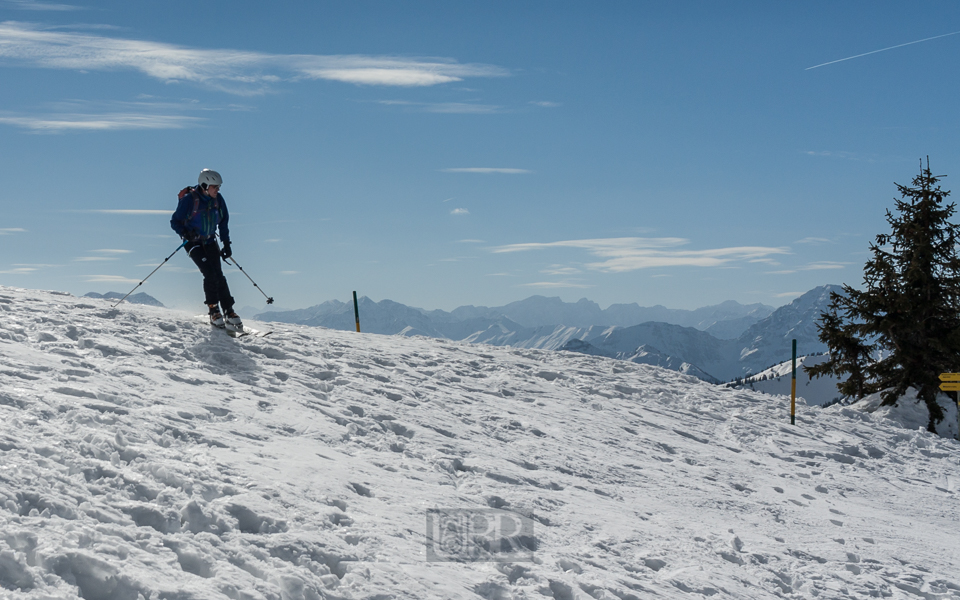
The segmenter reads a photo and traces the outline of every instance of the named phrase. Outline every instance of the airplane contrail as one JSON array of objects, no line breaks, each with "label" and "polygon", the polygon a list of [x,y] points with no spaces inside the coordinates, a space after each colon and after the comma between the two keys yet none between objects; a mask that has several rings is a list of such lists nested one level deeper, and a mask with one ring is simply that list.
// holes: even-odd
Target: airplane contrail
[{"label": "airplane contrail", "polygon": [[849,60],[881,52],[906,46],[920,43],[944,37],[960,34],[960,30],[952,33],[944,34],[910,42],[889,47],[861,54],[824,63],[807,68],[804,70],[809,70]]}]

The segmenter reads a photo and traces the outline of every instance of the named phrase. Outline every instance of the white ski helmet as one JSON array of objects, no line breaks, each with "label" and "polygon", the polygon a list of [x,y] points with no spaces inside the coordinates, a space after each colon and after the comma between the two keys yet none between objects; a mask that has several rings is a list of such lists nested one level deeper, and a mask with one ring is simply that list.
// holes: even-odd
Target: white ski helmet
[{"label": "white ski helmet", "polygon": [[210,169],[203,169],[199,175],[198,179],[198,183],[201,188],[206,189],[208,185],[222,186],[222,178],[219,173]]}]

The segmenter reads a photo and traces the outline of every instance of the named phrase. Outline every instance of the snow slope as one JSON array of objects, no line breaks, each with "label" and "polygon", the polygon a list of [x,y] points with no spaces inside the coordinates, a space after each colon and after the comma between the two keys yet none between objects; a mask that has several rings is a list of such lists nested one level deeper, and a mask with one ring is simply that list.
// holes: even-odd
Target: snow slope
[{"label": "snow slope", "polygon": [[[483,346],[433,339],[359,334],[275,323],[273,337],[232,339],[190,315],[153,307],[126,305],[111,311],[107,301],[0,287],[0,598],[84,598],[88,600],[299,599],[493,599],[802,598],[960,598],[960,469],[957,442],[897,426],[888,418],[846,408],[802,407],[797,427],[790,427],[783,398],[714,386],[665,369],[580,354]],[[480,517],[496,509],[534,527],[526,539],[506,529],[476,531],[479,539],[518,548],[501,562],[427,560],[428,509],[465,509]],[[469,549],[473,539],[453,535]]]},{"label": "snow slope", "polygon": [[[840,398],[837,385],[841,380],[834,376],[825,376],[814,378],[804,371],[804,367],[809,367],[817,365],[829,359],[829,354],[797,357],[797,396],[803,398],[807,404],[816,405],[822,405]],[[790,396],[791,392],[792,366],[792,361],[787,361],[771,367],[744,379],[740,384],[727,384],[732,387],[744,387],[769,394]]]}]

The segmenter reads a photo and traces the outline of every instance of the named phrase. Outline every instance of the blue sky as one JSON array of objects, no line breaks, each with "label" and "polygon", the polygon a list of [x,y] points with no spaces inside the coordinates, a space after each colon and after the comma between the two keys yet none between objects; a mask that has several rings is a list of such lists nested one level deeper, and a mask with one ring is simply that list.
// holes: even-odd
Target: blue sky
[{"label": "blue sky", "polygon": [[[689,309],[730,299],[780,305],[816,285],[859,282],[869,243],[884,227],[897,182],[908,183],[928,154],[946,189],[960,173],[960,88],[960,4],[880,2],[483,2],[296,2],[268,6],[260,2],[66,3],[0,0],[0,285],[70,291],[128,291],[179,245],[168,223],[179,191],[207,167],[222,173],[236,259],[282,307],[297,308],[358,293],[428,308],[502,304],[536,294]],[[201,310],[201,275],[181,252],[140,288],[170,306]],[[238,305],[262,306],[262,297],[237,270],[226,268]]]}]

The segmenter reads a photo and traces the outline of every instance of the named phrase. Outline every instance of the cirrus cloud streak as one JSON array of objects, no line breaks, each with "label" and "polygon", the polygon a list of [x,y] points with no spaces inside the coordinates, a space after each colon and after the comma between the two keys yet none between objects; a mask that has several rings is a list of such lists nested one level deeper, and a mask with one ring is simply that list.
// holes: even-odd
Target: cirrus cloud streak
[{"label": "cirrus cloud streak", "polygon": [[684,250],[679,247],[689,244],[689,240],[681,238],[647,238],[629,237],[562,241],[545,243],[524,243],[501,246],[491,249],[495,253],[507,253],[564,248],[585,250],[592,255],[604,260],[585,264],[586,268],[611,273],[626,272],[649,268],[689,266],[702,267],[722,267],[734,262],[755,260],[775,255],[790,254],[790,249],[782,247],[743,246],[702,250]]},{"label": "cirrus cloud streak", "polygon": [[317,55],[297,54],[285,55],[226,49],[203,49],[149,41],[108,37],[86,33],[56,31],[28,23],[7,21],[0,23],[0,59],[8,63],[55,69],[84,70],[134,70],[165,82],[184,81],[201,84],[231,93],[247,95],[264,93],[280,81],[327,80],[363,85],[420,87],[460,81],[473,77],[500,77],[510,75],[507,70],[497,66],[481,64],[462,64],[448,58],[415,58],[375,55]]},{"label": "cirrus cloud streak", "polygon": [[449,173],[464,173],[487,174],[528,174],[532,172],[526,169],[512,168],[500,168],[478,167],[469,167],[467,168],[451,168],[441,169],[440,172]]},{"label": "cirrus cloud streak", "polygon": [[570,282],[534,282],[532,283],[521,284],[517,287],[527,287],[543,289],[587,289],[595,286]]},{"label": "cirrus cloud streak", "polygon": [[69,131],[106,131],[129,130],[181,129],[201,123],[203,119],[192,117],[172,115],[127,114],[77,114],[26,116],[0,116],[0,124],[12,125],[30,130],[35,133],[61,133]]}]

